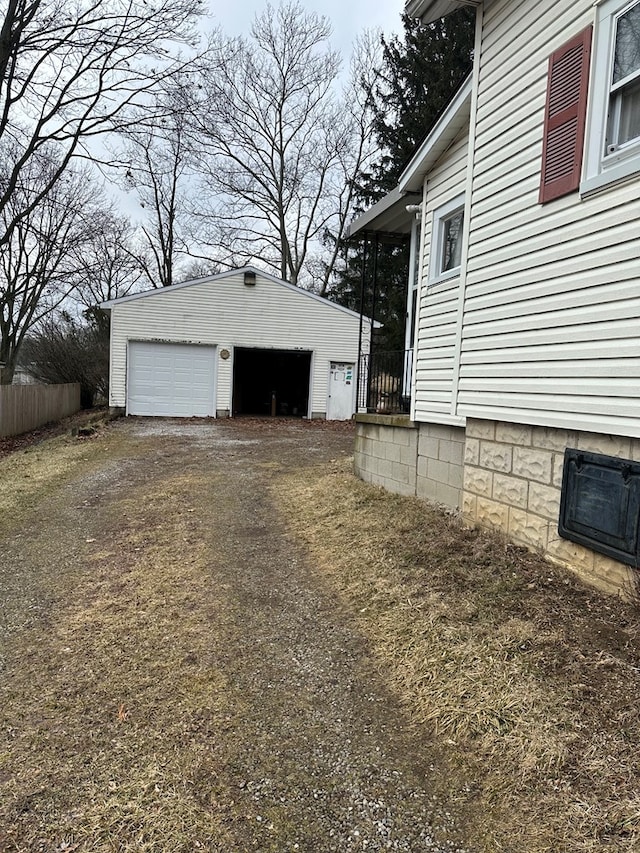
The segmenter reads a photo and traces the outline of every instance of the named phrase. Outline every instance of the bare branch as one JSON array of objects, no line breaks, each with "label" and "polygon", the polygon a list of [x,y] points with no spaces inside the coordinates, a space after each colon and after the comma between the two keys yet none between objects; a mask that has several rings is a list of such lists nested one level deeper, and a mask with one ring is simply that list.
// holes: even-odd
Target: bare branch
[{"label": "bare branch", "polygon": [[[288,2],[274,9],[271,5],[253,21],[250,38],[226,39],[217,33],[210,44],[210,55],[215,58],[215,73],[203,76],[202,98],[195,123],[205,142],[198,161],[207,188],[220,202],[214,205],[211,224],[223,252],[244,255],[269,265],[283,278],[324,292],[327,280],[311,279],[307,271],[311,254],[322,249],[320,241],[328,231],[339,236],[347,219],[351,195],[346,192],[367,155],[371,131],[370,100],[361,90],[365,79],[364,59],[353,73],[353,85],[340,96],[336,88],[341,59],[327,44],[332,29],[325,18],[304,11],[297,2]],[[375,56],[369,51],[366,73],[371,75]],[[329,267],[337,256],[332,245]]]},{"label": "bare branch", "polygon": [[[89,137],[126,129],[143,114],[151,114],[149,94],[192,62],[170,52],[171,46],[188,46],[190,54],[195,43],[194,17],[202,11],[202,0],[157,0],[152,4],[139,0],[10,0],[0,28],[0,144],[3,148],[7,171],[0,195],[0,213],[5,228],[0,233],[0,246],[11,239],[11,230],[34,210],[63,174]],[[31,160],[52,143],[56,144],[58,169],[49,175],[49,182],[30,197],[29,209],[17,210],[14,206],[11,220],[4,215],[11,197],[28,173]],[[14,157],[7,161],[8,150]]]}]

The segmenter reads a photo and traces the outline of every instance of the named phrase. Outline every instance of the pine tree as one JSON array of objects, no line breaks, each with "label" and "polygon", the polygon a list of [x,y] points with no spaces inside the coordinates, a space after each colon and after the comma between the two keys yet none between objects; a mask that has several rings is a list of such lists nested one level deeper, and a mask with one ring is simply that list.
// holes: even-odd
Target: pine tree
[{"label": "pine tree", "polygon": [[471,70],[474,38],[474,14],[472,10],[463,8],[447,17],[426,26],[404,14],[402,18],[404,30],[403,37],[394,36],[388,41],[383,38],[383,66],[377,92],[375,128],[381,156],[369,174],[363,175],[359,190],[359,199],[368,206],[381,198],[395,186],[400,175],[416,150]]},{"label": "pine tree", "polygon": [[[360,211],[366,210],[395,187],[399,177],[415,152],[471,70],[474,38],[474,12],[470,9],[461,9],[446,18],[425,26],[405,14],[402,18],[404,33],[389,40],[382,38],[383,64],[376,92],[375,132],[381,155],[368,172],[359,174],[356,191]],[[378,253],[378,286],[374,316],[384,324],[375,345],[378,350],[404,350],[405,305],[408,270],[408,246],[399,246],[396,241],[393,245],[381,244]],[[342,304],[358,309],[360,304],[362,249],[348,248],[348,261],[334,282],[329,297]],[[366,280],[372,281],[372,252],[370,247]],[[372,310],[372,293],[365,294],[365,313]]]}]

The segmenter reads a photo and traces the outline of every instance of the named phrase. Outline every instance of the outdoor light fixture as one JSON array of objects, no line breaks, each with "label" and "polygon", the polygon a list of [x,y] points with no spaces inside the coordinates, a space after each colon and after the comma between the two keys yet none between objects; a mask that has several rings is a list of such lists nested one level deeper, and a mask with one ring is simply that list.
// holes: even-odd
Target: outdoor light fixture
[{"label": "outdoor light fixture", "polygon": [[408,204],[405,208],[408,213],[415,214],[416,219],[420,220],[422,212],[422,204]]},{"label": "outdoor light fixture", "polygon": [[244,271],[244,284],[247,286],[256,286],[256,276],[255,272],[251,271]]}]

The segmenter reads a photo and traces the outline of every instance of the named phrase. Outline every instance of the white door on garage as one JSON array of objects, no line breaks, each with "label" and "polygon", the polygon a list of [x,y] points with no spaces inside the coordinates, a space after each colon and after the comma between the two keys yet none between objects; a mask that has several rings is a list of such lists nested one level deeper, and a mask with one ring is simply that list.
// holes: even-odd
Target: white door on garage
[{"label": "white door on garage", "polygon": [[133,415],[165,416],[170,417],[215,416],[215,347],[173,343],[130,341],[128,345],[128,368],[127,413]]},{"label": "white door on garage", "polygon": [[345,420],[350,419],[354,412],[354,363],[331,362],[330,367],[329,389],[326,416],[328,420]]}]

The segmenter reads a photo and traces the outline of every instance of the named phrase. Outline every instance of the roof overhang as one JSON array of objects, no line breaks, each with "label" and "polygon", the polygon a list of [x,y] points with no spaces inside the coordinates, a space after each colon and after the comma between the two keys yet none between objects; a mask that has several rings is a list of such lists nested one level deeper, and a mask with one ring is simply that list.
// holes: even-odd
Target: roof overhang
[{"label": "roof overhang", "polygon": [[395,188],[368,210],[348,224],[345,229],[345,237],[348,239],[358,234],[369,232],[396,234],[409,234],[414,216],[407,208],[411,201],[406,192],[402,192],[397,188]]},{"label": "roof overhang", "polygon": [[398,182],[398,190],[402,193],[418,192],[422,190],[422,185],[425,177],[450,146],[462,130],[469,125],[471,105],[472,79],[471,74],[462,85],[458,91],[415,154],[410,162],[401,175]]},{"label": "roof overhang", "polygon": [[478,7],[482,5],[482,0],[407,0],[405,11],[408,16],[414,18],[419,18],[424,24],[428,24],[449,14],[462,6]]}]

